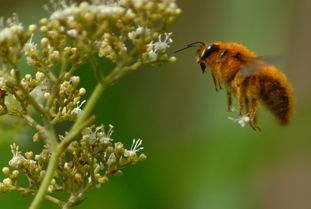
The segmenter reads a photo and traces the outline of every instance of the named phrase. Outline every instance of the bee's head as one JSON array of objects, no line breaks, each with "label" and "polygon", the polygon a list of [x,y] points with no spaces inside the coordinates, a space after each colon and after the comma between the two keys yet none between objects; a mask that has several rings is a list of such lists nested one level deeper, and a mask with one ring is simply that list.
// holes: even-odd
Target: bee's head
[{"label": "bee's head", "polygon": [[175,53],[192,47],[199,47],[196,54],[197,54],[197,61],[200,65],[203,73],[204,71],[205,73],[206,65],[206,59],[213,53],[219,50],[219,46],[218,45],[213,43],[209,45],[207,45],[203,42],[195,42],[190,44],[189,44],[185,47],[181,49],[176,51]]},{"label": "bee's head", "polygon": [[219,51],[219,46],[216,44],[213,43],[209,45],[208,46],[204,44],[204,45],[202,44],[197,51],[197,61],[200,65],[202,70],[202,72],[204,72],[206,68],[206,62],[209,57],[214,53],[218,51]]}]

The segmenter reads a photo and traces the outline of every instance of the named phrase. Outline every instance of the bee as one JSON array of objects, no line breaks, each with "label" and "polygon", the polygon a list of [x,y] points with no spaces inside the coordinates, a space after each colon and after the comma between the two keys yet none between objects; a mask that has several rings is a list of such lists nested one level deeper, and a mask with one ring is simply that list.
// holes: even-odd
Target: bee
[{"label": "bee", "polygon": [[208,45],[202,42],[194,42],[175,52],[178,52],[193,47],[198,47],[197,53],[197,61],[200,66],[203,74],[208,66],[211,70],[211,74],[216,91],[221,90],[224,85],[227,93],[227,104],[228,111],[232,111],[232,94],[236,96],[238,103],[238,111],[239,115],[246,114],[249,116],[249,123],[253,130],[261,130],[257,125],[257,116],[259,103],[264,104],[272,113],[281,125],[285,125],[289,124],[294,108],[293,89],[287,78],[279,69],[263,59],[259,57],[253,52],[244,46],[235,42],[226,42],[216,41]]}]

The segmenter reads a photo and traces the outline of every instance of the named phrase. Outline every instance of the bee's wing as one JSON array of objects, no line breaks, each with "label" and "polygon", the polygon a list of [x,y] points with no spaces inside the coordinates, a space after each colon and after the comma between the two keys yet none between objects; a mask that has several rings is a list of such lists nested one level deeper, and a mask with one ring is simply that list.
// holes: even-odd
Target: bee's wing
[{"label": "bee's wing", "polygon": [[285,58],[283,57],[258,57],[258,58],[247,61],[246,62],[241,68],[241,70],[240,72],[243,76],[248,77],[254,75],[262,68],[267,66],[276,65],[281,63],[285,61]]}]

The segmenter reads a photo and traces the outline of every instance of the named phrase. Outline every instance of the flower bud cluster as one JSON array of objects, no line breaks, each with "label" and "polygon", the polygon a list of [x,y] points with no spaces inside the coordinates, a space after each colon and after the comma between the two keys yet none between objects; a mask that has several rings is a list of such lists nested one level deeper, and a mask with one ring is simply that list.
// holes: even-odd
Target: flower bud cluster
[{"label": "flower bud cluster", "polygon": [[44,72],[47,72],[52,69],[52,67],[56,65],[60,60],[60,52],[52,46],[51,45],[49,40],[45,37],[42,38],[40,42],[41,44],[41,48],[40,50],[34,42],[32,36],[25,45],[24,49],[24,53],[26,57],[27,63],[31,66],[33,66],[40,70]]},{"label": "flower bud cluster", "polygon": [[16,14],[15,13],[12,17],[7,20],[6,24],[3,23],[3,19],[1,19],[0,24],[0,56],[3,60],[3,62],[7,64],[16,65],[19,60],[21,51],[28,40],[35,31],[36,30],[36,26],[34,25],[30,25],[27,30],[19,21]]},{"label": "flower bud cluster", "polygon": [[[106,132],[103,125],[97,127],[93,126],[85,128],[82,134],[82,138],[80,142],[74,142],[69,146],[68,151],[72,156],[74,162],[77,162],[70,167],[66,167],[72,172],[77,172],[81,174],[88,174],[80,177],[82,178],[80,182],[85,182],[87,179],[89,183],[96,185],[96,184],[105,183],[111,175],[120,174],[122,173],[121,169],[127,166],[132,165],[146,158],[145,154],[138,154],[138,152],[142,150],[141,143],[141,139],[138,145],[134,142],[131,149],[127,150],[121,142],[113,143],[111,136],[113,132],[113,126],[109,124],[109,130]],[[127,153],[131,153],[130,155]]]},{"label": "flower bud cluster", "polygon": [[44,175],[42,175],[45,171],[45,161],[49,159],[48,152],[44,149],[40,155],[34,157],[32,152],[27,152],[23,155],[16,144],[12,144],[11,149],[13,156],[9,162],[9,166],[17,170],[12,171],[7,167],[2,168],[3,174],[8,177],[4,179],[0,185],[0,192],[4,192],[18,190],[19,186],[17,179],[20,173],[27,174],[28,180],[30,185],[28,189],[32,189],[38,182],[42,181]]},{"label": "flower bud cluster", "polygon": [[[153,55],[149,57],[142,56],[141,58],[147,58],[149,62],[164,61],[169,60],[168,56],[160,59],[153,54],[164,53],[172,41],[167,34],[163,42],[159,33],[181,13],[174,0],[121,0],[114,3],[110,3],[106,1],[94,4],[85,2],[78,4],[67,5],[64,3],[60,4],[56,10],[51,15],[49,19],[46,18],[41,20],[41,26],[40,30],[45,34],[51,44],[55,48],[62,48],[69,38],[76,44],[82,58],[91,53],[96,53],[101,57],[109,58],[112,62],[117,62],[123,56],[128,53],[135,47],[144,52],[147,47],[147,52],[152,51]],[[158,45],[165,45],[165,47],[158,47]],[[154,42],[156,46],[150,46]]]},{"label": "flower bud cluster", "polygon": [[46,78],[44,73],[38,71],[33,77],[31,74],[25,74],[24,77],[20,78],[19,72],[14,69],[12,69],[9,74],[4,74],[0,82],[0,107],[7,111],[3,112],[5,113],[10,112],[10,114],[15,115],[19,115],[20,111],[25,111],[30,103],[28,99],[29,95],[33,96],[38,103],[38,105],[43,105],[43,95],[45,90],[46,82]]},{"label": "flower bud cluster", "polygon": [[[83,96],[86,92],[87,91],[83,88],[79,88],[78,86],[80,82],[80,77],[78,76],[73,76],[61,83],[58,95],[58,98],[54,101],[58,104],[53,106],[58,108],[58,110],[55,115],[56,121],[57,123],[68,120],[76,120],[82,113],[82,105],[86,102],[84,101],[80,102],[81,96]],[[50,95],[46,95],[46,98],[49,98]]]},{"label": "flower bud cluster", "polygon": [[[112,175],[118,175],[122,174],[121,169],[146,159],[146,155],[137,153],[143,149],[141,140],[134,140],[131,149],[126,149],[121,142],[113,143],[111,136],[113,132],[113,126],[109,124],[109,130],[106,132],[103,125],[97,127],[93,126],[84,129],[81,140],[71,142],[67,150],[59,160],[58,167],[48,189],[49,193],[65,191],[69,191],[73,193],[82,188],[99,185],[107,182]],[[7,177],[0,184],[0,192],[15,191],[13,190],[35,191],[43,179],[46,173],[46,168],[50,158],[51,153],[47,149],[43,149],[41,153],[36,155],[32,152],[28,152],[22,153],[17,145],[13,144],[11,148],[13,156],[8,165],[16,170],[11,171],[8,167],[1,168],[3,173]],[[19,174],[26,175],[28,182],[28,186],[24,187],[20,186],[17,181]],[[56,182],[63,182],[61,185]],[[60,136],[61,141],[64,137]]]},{"label": "flower bud cluster", "polygon": [[[2,70],[0,84],[0,114],[22,115],[29,110],[28,105],[35,102],[42,108],[41,112],[46,110],[51,114],[54,124],[68,120],[75,120],[81,115],[84,102],[80,100],[82,95],[86,92],[84,88],[77,88],[80,78],[74,75],[77,66],[94,54],[122,64],[129,69],[134,70],[143,64],[159,64],[163,62],[174,62],[176,57],[170,57],[166,52],[172,42],[172,33],[163,33],[163,29],[175,19],[181,12],[174,0],[141,0],[93,1],[74,4],[68,4],[63,1],[53,4],[54,9],[51,13],[50,17],[41,19],[40,24],[40,31],[44,34],[38,45],[34,41],[35,25],[30,25],[27,30],[18,20],[16,16],[10,18],[0,31],[0,57],[5,64]],[[16,64],[23,54],[28,64],[36,68],[36,75],[26,74],[22,79]],[[20,108],[13,107],[19,112],[9,110],[7,106],[6,96],[11,97],[19,103]],[[111,82],[121,75],[113,75]],[[60,69],[55,72],[55,67]]]}]

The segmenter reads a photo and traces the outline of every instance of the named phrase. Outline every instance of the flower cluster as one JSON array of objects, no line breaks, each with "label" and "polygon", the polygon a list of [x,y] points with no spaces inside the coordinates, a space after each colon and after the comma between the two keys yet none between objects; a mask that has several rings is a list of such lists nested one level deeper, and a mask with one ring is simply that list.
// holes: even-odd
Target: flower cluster
[{"label": "flower cluster", "polygon": [[3,63],[14,65],[16,65],[20,58],[21,52],[22,51],[24,46],[36,29],[36,25],[30,25],[26,31],[24,27],[19,21],[16,14],[15,13],[12,17],[7,20],[6,24],[3,23],[3,19],[0,20],[0,56],[2,59]]},{"label": "flower cluster", "polygon": [[[140,0],[123,0],[112,3],[105,3],[91,4],[84,2],[78,5],[74,4],[71,5],[61,4],[57,10],[52,13],[49,19],[42,19],[40,29],[50,41],[51,47],[54,49],[60,48],[66,41],[59,42],[59,40],[65,40],[69,39],[73,41],[79,50],[80,58],[81,62],[84,56],[91,53],[96,53],[101,57],[105,57],[114,62],[121,60],[120,56],[124,56],[130,53],[131,49],[135,48],[142,52],[150,52],[164,54],[168,45],[172,42],[169,38],[170,34],[166,34],[166,39],[162,41],[160,32],[166,25],[170,23],[179,15],[181,11],[173,0],[154,1]],[[149,61],[154,62],[158,60],[153,54]],[[169,60],[168,56],[160,58],[163,61]],[[85,47],[92,45],[94,47]]]},{"label": "flower cluster", "polygon": [[[118,175],[122,174],[121,169],[125,167],[146,159],[145,154],[137,154],[143,149],[141,146],[142,140],[133,140],[133,144],[130,150],[125,149],[121,142],[113,143],[111,136],[113,132],[113,126],[109,126],[108,134],[105,131],[103,125],[97,127],[93,126],[85,128],[82,132],[82,136],[81,140],[77,140],[70,143],[67,150],[60,159],[55,174],[48,187],[48,194],[50,195],[56,192],[62,192],[67,191],[71,194],[70,201],[66,203],[68,206],[75,203],[81,199],[86,188],[93,186],[98,186],[107,182],[112,175]],[[0,184],[0,192],[15,191],[20,191],[25,194],[29,193],[34,194],[46,174],[46,170],[50,155],[48,149],[43,149],[41,153],[36,155],[31,151],[22,154],[17,145],[13,143],[11,149],[13,156],[9,163],[10,167],[3,167],[2,171],[6,178]],[[23,174],[27,177],[28,183],[26,186],[19,185],[17,180],[18,176]],[[60,136],[61,141],[65,136]]]},{"label": "flower cluster", "polygon": [[[23,154],[15,143],[11,147],[13,157],[8,163],[11,168],[5,167],[1,170],[6,177],[0,184],[0,192],[18,191],[28,195],[36,195],[30,209],[37,209],[44,198],[63,208],[68,208],[78,203],[82,200],[87,189],[107,182],[111,175],[120,174],[122,168],[132,165],[146,158],[145,154],[138,154],[143,148],[141,139],[133,140],[132,148],[126,149],[121,142],[115,142],[111,137],[114,128],[110,125],[107,133],[102,126],[94,126],[95,116],[91,114],[104,89],[129,72],[135,70],[144,65],[157,65],[168,62],[174,62],[176,58],[168,54],[167,50],[173,42],[172,33],[165,30],[176,18],[181,12],[174,0],[92,0],[79,3],[71,3],[61,0],[51,4],[48,8],[50,16],[41,19],[38,25],[32,24],[26,27],[21,23],[15,14],[4,23],[0,20],[0,60],[1,64],[0,79],[0,117],[12,118],[33,129],[33,137],[23,136],[26,140],[32,138],[33,142],[42,141],[44,145],[41,152],[36,155],[31,151]],[[94,71],[97,83],[89,98],[85,98],[87,90],[81,86],[80,78],[76,73],[80,66],[85,63]],[[113,63],[115,67],[110,70],[103,70],[98,61],[100,59],[106,59]],[[52,195],[58,191],[67,192],[70,196],[68,200],[61,200]],[[24,60],[32,68],[34,73],[21,71],[19,63]],[[28,178],[28,185],[22,187],[17,177],[22,175]],[[42,37],[37,44],[35,41],[38,37]],[[36,35],[36,31],[41,32],[40,36]]]}]

